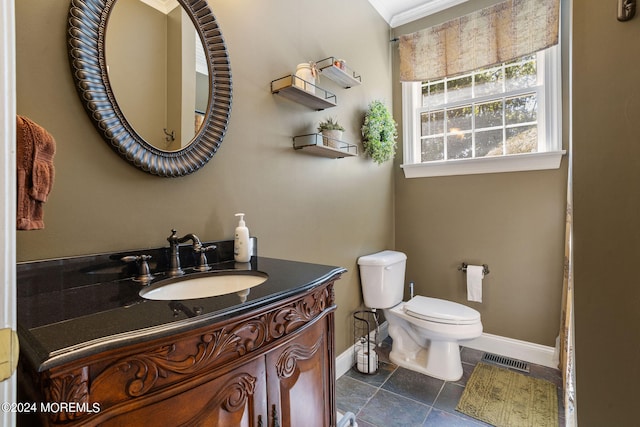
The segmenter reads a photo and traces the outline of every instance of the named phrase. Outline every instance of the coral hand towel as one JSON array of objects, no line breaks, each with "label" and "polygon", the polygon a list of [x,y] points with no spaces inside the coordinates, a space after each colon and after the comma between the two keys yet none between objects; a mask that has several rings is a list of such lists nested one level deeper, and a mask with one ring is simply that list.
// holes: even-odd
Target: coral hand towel
[{"label": "coral hand towel", "polygon": [[43,205],[46,201],[53,184],[54,172],[53,159],[55,152],[55,140],[45,129],[24,116],[17,116],[16,140],[17,156],[16,162],[17,170],[17,230],[31,230],[44,228],[43,215]]},{"label": "coral hand towel", "polygon": [[467,292],[469,301],[478,302],[482,303],[482,280],[484,276],[484,267],[475,265],[467,265],[466,273],[467,275]]}]

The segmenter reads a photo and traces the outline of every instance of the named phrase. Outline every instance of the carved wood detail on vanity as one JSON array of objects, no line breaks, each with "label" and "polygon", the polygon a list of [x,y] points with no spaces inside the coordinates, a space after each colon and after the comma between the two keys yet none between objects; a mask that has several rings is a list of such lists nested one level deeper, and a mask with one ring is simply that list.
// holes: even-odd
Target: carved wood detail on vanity
[{"label": "carved wood detail on vanity", "polygon": [[211,366],[227,362],[259,349],[276,339],[294,331],[321,314],[328,306],[329,292],[324,288],[286,305],[232,325],[227,325],[202,333],[186,342],[185,336],[180,338],[180,342],[162,346],[149,351],[131,355],[115,361],[96,376],[92,383],[91,394],[98,393],[104,388],[112,389],[115,382],[122,382],[123,398],[140,396],[150,391],[160,382],[164,385],[169,382],[182,380],[184,375],[195,375],[209,370]]},{"label": "carved wood detail on vanity", "polygon": [[[53,376],[47,373],[43,379],[45,396],[47,402],[76,402],[79,404],[74,408],[90,409],[89,402],[88,381],[89,383],[89,371],[88,366],[58,375]],[[71,421],[84,415],[84,412],[72,411],[67,411],[62,408],[52,407],[49,416],[52,421],[57,422],[64,422]]]},{"label": "carved wood detail on vanity", "polygon": [[308,347],[301,345],[295,343],[285,348],[285,349],[278,359],[276,366],[276,371],[279,378],[284,379],[291,377],[296,371],[298,360],[308,360],[312,358],[322,346],[322,337],[320,337],[312,347]]},{"label": "carved wood detail on vanity", "polygon": [[254,393],[257,379],[246,373],[242,373],[237,375],[225,383],[198,413],[189,419],[184,425],[195,426],[203,425],[210,413],[219,407],[230,413],[237,412],[243,410]]},{"label": "carved wood detail on vanity", "polygon": [[[276,346],[290,334],[306,330],[306,326],[333,315],[334,306],[333,280],[312,290],[237,318],[220,322],[172,337],[155,340],[149,343],[100,354],[47,371],[40,381],[41,391],[47,402],[99,402],[101,410],[98,414],[62,411],[50,415],[50,424],[57,425],[71,421],[83,423],[83,417],[92,424],[108,417],[110,409],[117,414],[146,405],[153,405],[179,393],[204,384],[220,375],[242,366],[243,361],[253,360]],[[212,408],[220,407],[230,413],[246,407],[248,398],[254,394],[256,378],[248,373],[241,372],[231,378],[195,413],[189,414],[188,424],[200,421],[209,416]],[[276,367],[279,377],[284,378],[292,376],[299,360],[309,359],[321,349],[325,349],[323,334],[310,347],[290,342],[281,354]],[[144,399],[136,404],[136,399]]]}]

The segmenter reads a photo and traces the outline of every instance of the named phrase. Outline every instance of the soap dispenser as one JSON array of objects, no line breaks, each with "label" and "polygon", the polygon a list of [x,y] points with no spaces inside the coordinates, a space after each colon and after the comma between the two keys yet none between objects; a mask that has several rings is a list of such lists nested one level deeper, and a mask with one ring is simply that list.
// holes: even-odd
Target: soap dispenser
[{"label": "soap dispenser", "polygon": [[244,217],[245,213],[238,213],[234,215],[240,218],[238,225],[235,230],[234,251],[234,258],[236,262],[249,262],[251,258],[250,243],[249,231],[245,224]]}]

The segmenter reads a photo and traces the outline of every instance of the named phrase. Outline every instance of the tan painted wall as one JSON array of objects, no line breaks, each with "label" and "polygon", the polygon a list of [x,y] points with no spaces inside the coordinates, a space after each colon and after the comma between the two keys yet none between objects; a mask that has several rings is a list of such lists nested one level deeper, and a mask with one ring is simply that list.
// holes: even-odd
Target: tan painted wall
[{"label": "tan painted wall", "polygon": [[[45,208],[45,230],[17,233],[17,259],[23,261],[165,245],[172,227],[183,233],[192,232],[207,240],[231,238],[236,223],[233,213],[243,211],[252,234],[259,238],[259,254],[266,256],[343,266],[350,270],[337,285],[337,352],[343,352],[351,343],[351,313],[362,304],[356,261],[358,256],[393,246],[393,176],[390,163],[381,167],[361,157],[336,160],[315,157],[292,149],[292,135],[314,131],[317,123],[329,115],[337,117],[347,129],[345,140],[359,142],[359,129],[367,104],[374,99],[391,100],[391,72],[388,27],[366,0],[338,1],[283,0],[275,3],[253,0],[242,2],[209,1],[229,47],[234,82],[233,109],[228,133],[221,148],[208,165],[193,175],[177,179],[158,178],[141,172],[120,159],[98,136],[79,101],[70,73],[65,40],[69,0],[21,0],[16,2],[18,111],[46,127],[57,140],[55,185]],[[343,58],[362,75],[364,84],[345,91],[329,81],[324,86],[337,94],[339,106],[319,113],[270,93],[270,81],[293,72],[298,63],[334,55]]]},{"label": "tan painted wall", "polygon": [[[408,253],[407,280],[414,281],[416,294],[448,299],[469,305],[481,313],[484,332],[554,347],[558,332],[563,268],[564,211],[566,202],[567,161],[565,157],[559,170],[445,177],[405,179],[400,169],[396,168],[396,249]],[[497,2],[493,0],[483,0],[468,3],[394,29],[395,36],[420,30]],[[488,264],[491,273],[483,281],[483,304],[466,301],[466,276],[456,269],[463,261],[473,264]],[[400,85],[398,81],[398,54],[394,58],[394,116],[401,117]],[[401,163],[401,149],[396,163]]]},{"label": "tan painted wall", "polygon": [[637,400],[640,377],[640,342],[637,337],[640,326],[640,284],[637,271],[640,249],[640,138],[637,133],[640,122],[640,15],[625,24],[616,21],[616,2],[604,2],[600,0],[574,0],[574,108],[574,171],[575,305],[578,418],[580,427],[603,426],[638,426]]}]

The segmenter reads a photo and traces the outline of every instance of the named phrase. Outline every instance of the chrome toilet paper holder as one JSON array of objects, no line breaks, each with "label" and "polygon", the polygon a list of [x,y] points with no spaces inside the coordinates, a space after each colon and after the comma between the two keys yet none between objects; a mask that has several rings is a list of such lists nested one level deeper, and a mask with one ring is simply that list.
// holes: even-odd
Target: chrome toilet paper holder
[{"label": "chrome toilet paper holder", "polygon": [[[464,262],[458,267],[458,271],[462,271],[465,273],[466,273],[468,265],[470,264]],[[483,268],[483,273],[485,276],[489,274],[490,273],[489,268],[487,264],[482,264]]]}]

